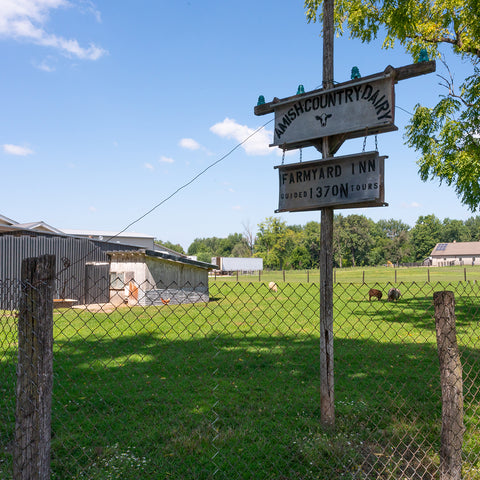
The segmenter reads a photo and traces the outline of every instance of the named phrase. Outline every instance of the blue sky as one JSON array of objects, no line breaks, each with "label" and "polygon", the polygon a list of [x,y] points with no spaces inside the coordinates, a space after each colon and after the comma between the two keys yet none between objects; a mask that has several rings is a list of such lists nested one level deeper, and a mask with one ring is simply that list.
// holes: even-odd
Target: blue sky
[{"label": "blue sky", "polygon": [[[302,1],[158,0],[127,1],[95,0],[1,0],[0,5],[0,56],[3,62],[0,84],[2,114],[0,118],[0,160],[2,168],[1,214],[21,222],[42,220],[58,228],[121,231],[233,148],[257,128],[273,119],[273,115],[257,117],[252,113],[260,94],[269,101],[295,94],[300,83],[307,91],[320,87],[322,74],[322,43],[319,24],[307,24]],[[244,230],[246,224],[255,232],[258,225],[278,207],[278,172],[272,168],[282,162],[280,149],[267,147],[272,141],[272,122],[263,130],[161,206],[130,227],[129,231],[148,233],[160,239],[182,244],[186,248],[196,237],[223,236]],[[396,87],[396,124],[400,130],[378,136],[378,151],[385,156],[385,197],[388,207],[336,211],[343,214],[359,213],[376,220],[394,218],[413,226],[420,215],[466,219],[473,215],[457,198],[452,188],[418,180],[417,154],[403,144],[404,127],[416,103],[432,106],[443,91],[436,73],[399,82]],[[358,66],[363,76],[383,71],[388,64],[397,67],[413,62],[400,48],[382,50],[379,44],[362,44],[344,37],[335,39],[335,81],[349,81],[352,66]],[[280,214],[289,225],[320,219],[320,212]],[[447,60],[459,81],[469,67],[447,53]],[[337,155],[362,152],[363,139],[347,141]],[[303,161],[321,158],[314,148],[303,149]],[[298,161],[298,151],[287,154],[286,163]],[[368,136],[366,150],[374,150],[375,138]],[[437,62],[437,73],[446,74],[443,66]]]}]

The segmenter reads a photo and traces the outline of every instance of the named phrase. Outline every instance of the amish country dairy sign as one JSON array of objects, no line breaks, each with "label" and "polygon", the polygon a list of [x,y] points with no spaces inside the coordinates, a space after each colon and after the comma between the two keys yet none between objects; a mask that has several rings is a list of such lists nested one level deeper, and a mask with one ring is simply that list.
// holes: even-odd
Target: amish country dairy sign
[{"label": "amish country dairy sign", "polygon": [[317,210],[325,207],[346,208],[377,206],[384,206],[384,162],[385,156],[381,156],[375,151],[326,159],[278,166],[273,167],[279,169],[279,208],[275,212]]},{"label": "amish country dairy sign", "polygon": [[275,98],[266,104],[262,95],[254,109],[255,115],[275,114],[274,138],[273,145],[287,150],[309,146],[322,150],[322,139],[326,137],[330,139],[329,152],[334,154],[346,139],[398,130],[394,123],[395,100],[394,86],[398,81],[433,72],[436,68],[435,61],[427,61],[395,68],[390,65],[382,72],[337,84],[334,88],[315,90],[281,99]]},{"label": "amish country dairy sign", "polygon": [[394,123],[394,78],[389,75],[382,74],[373,78],[366,78],[347,83],[342,86],[331,89],[314,91],[304,95],[296,96],[295,100],[281,101],[273,106],[275,115],[274,136],[273,145],[279,146],[283,148],[295,148],[311,140],[345,133],[345,138],[351,138],[370,134],[396,130]]}]

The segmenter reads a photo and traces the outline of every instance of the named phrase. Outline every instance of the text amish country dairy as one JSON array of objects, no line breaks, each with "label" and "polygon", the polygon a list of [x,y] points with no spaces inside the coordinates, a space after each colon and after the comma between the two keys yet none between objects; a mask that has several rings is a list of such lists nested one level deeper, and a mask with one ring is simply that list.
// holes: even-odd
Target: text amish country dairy
[{"label": "text amish country dairy", "polygon": [[286,103],[275,107],[274,145],[280,145],[293,143],[310,138],[318,138],[343,133],[364,131],[370,129],[387,127],[393,125],[394,119],[394,97],[392,80],[387,77],[367,82],[330,90],[320,93],[299,98],[295,101]]}]

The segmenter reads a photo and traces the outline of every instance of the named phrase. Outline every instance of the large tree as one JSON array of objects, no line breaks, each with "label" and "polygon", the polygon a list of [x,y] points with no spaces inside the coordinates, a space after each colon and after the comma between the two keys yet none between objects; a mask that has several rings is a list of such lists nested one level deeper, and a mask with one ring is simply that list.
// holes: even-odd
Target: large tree
[{"label": "large tree", "polygon": [[434,214],[425,216],[420,216],[417,221],[416,224],[411,231],[411,240],[416,262],[417,261],[421,261],[428,257],[432,251],[434,246],[441,241],[442,235],[442,223]]},{"label": "large tree", "polygon": [[[423,48],[432,56],[438,59],[447,46],[465,63],[472,67],[468,75],[457,86],[446,64],[446,73],[442,75],[444,88],[439,103],[431,109],[418,104],[406,132],[407,144],[417,150],[422,156],[418,161],[420,177],[424,182],[431,178],[453,186],[462,203],[475,212],[480,203],[480,68],[480,10],[478,0],[335,0],[335,24],[337,32],[341,34],[346,26],[352,37],[369,43],[380,35],[384,36],[383,47],[393,47],[397,40],[417,61]],[[306,15],[309,21],[315,21],[321,17],[323,0],[305,0]]]}]

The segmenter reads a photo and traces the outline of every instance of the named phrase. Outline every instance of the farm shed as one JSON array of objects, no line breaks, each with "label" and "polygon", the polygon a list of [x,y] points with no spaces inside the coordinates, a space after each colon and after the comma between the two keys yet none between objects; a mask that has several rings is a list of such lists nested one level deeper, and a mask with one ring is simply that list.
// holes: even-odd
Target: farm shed
[{"label": "farm shed", "polygon": [[209,301],[208,278],[208,272],[217,266],[193,260],[182,256],[148,250],[139,250],[127,252],[107,252],[110,258],[111,294],[112,300],[115,295],[119,295],[130,304],[138,304],[144,306],[151,305],[192,303]]},{"label": "farm shed", "polygon": [[429,265],[434,266],[472,265],[480,265],[480,242],[454,242],[452,243],[437,243],[430,256],[427,260]]},{"label": "farm shed", "polygon": [[12,310],[18,308],[20,292],[21,266],[23,259],[48,254],[56,255],[56,263],[57,277],[55,283],[54,298],[73,299],[80,303],[97,303],[108,302],[109,296],[108,256],[105,252],[115,250],[135,250],[139,248],[82,238],[76,238],[63,234],[49,233],[37,230],[25,229],[17,225],[8,225],[0,224],[0,309]]},{"label": "farm shed", "polygon": [[248,272],[259,271],[263,270],[263,258],[257,258],[226,257],[212,257],[212,262],[223,272]]}]

